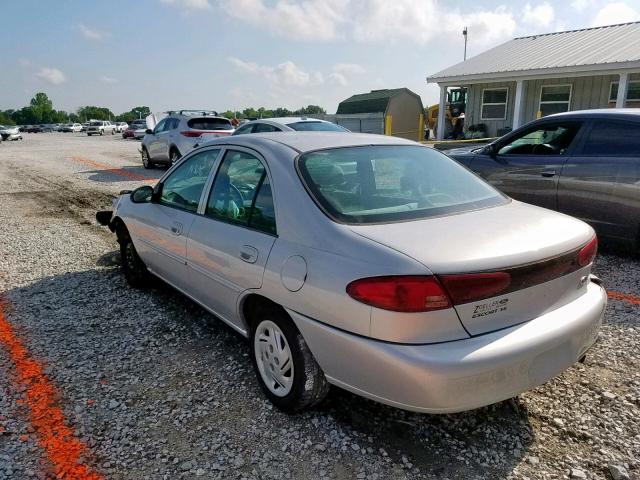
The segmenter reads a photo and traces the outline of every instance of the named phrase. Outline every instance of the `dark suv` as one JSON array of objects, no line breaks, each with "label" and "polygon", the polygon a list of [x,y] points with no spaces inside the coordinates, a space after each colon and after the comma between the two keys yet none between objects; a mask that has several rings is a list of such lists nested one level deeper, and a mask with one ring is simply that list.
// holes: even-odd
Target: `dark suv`
[{"label": "dark suv", "polygon": [[476,172],[502,191],[515,199],[568,214],[590,223],[602,237],[623,241],[640,248],[640,109],[611,109],[569,112],[548,116],[530,123],[483,147],[469,150],[457,149],[446,153]]}]

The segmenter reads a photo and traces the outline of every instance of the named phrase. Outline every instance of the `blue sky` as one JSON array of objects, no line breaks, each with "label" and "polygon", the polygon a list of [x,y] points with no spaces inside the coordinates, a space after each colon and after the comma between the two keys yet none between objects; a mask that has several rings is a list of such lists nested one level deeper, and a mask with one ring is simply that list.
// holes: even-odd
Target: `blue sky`
[{"label": "blue sky", "polygon": [[469,56],[516,36],[640,20],[640,0],[596,0],[534,1],[460,0],[453,2],[434,0],[165,0],[57,1],[23,0],[4,3],[1,13],[0,43],[4,46],[0,79],[0,109],[23,107],[37,91],[47,92],[57,109],[74,110],[83,105],[107,106],[117,114],[138,105],[148,105],[155,111],[178,108],[242,109],[249,106],[296,108],[308,104],[319,104],[332,113],[341,99],[377,88],[409,87],[421,96],[425,105],[437,102],[437,87],[427,85],[424,78],[463,59],[462,27],[469,27]]}]

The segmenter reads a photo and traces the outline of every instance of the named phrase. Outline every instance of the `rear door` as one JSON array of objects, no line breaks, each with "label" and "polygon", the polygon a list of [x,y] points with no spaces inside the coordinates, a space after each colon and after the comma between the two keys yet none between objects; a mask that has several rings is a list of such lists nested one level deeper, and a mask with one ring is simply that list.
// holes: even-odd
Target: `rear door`
[{"label": "rear door", "polygon": [[170,283],[179,288],[184,289],[186,284],[186,236],[190,229],[195,217],[214,164],[220,152],[219,148],[200,152],[186,159],[175,167],[162,182],[162,191],[159,199],[151,203],[141,204],[135,209],[136,215],[132,217],[132,234],[138,252],[150,269]]},{"label": "rear door", "polygon": [[558,210],[581,219],[591,224],[601,235],[626,240],[637,241],[640,230],[640,122],[603,119],[593,119],[579,149],[565,164],[560,179],[558,193]]},{"label": "rear door", "polygon": [[189,233],[187,253],[190,286],[189,291],[199,301],[223,319],[242,330],[243,326],[237,317],[237,301],[242,291],[261,287],[264,271],[269,254],[276,238],[275,212],[271,184],[265,162],[255,151],[235,147],[226,151],[219,167],[205,206],[201,215],[196,218]]},{"label": "rear door", "polygon": [[470,167],[503,192],[518,200],[554,210],[557,208],[557,193],[559,176],[566,160],[573,150],[582,128],[582,121],[566,121],[564,122],[546,122],[538,124],[511,135],[497,145],[497,151],[494,156],[480,155],[474,157]]}]

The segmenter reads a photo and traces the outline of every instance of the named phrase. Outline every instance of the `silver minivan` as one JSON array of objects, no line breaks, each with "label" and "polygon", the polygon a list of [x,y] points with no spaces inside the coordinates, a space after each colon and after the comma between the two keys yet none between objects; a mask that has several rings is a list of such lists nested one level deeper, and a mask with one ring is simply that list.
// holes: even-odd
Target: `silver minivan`
[{"label": "silver minivan", "polygon": [[151,275],[161,278],[249,339],[256,376],[266,396],[282,410],[295,411],[313,406],[324,398],[331,384],[402,409],[434,413],[463,411],[513,397],[554,377],[583,357],[596,340],[606,303],[606,291],[590,272],[598,244],[592,228],[578,219],[510,199],[453,160],[433,149],[395,137],[327,132],[285,132],[224,137],[194,150],[175,164],[157,184],[121,194],[111,211],[98,213],[98,219],[118,235],[125,275],[132,286],[147,287]]}]

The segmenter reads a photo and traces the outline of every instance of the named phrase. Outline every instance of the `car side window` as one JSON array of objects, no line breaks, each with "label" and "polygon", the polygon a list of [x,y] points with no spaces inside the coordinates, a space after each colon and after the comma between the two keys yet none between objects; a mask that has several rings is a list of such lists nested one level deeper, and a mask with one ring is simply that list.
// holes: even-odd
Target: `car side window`
[{"label": "car side window", "polygon": [[614,156],[640,156],[640,123],[618,121],[596,120],[583,147],[583,155]]},{"label": "car side window", "polygon": [[168,119],[163,119],[157,124],[154,130],[154,134],[160,133],[163,132],[166,126]]},{"label": "car side window", "polygon": [[527,130],[499,148],[498,155],[522,155],[537,156],[564,155],[573,141],[581,127],[581,123],[575,121],[574,123],[548,124],[535,128]]},{"label": "car side window", "polygon": [[261,123],[257,123],[254,128],[253,133],[262,133],[273,132],[277,132],[281,131],[281,130],[274,126],[269,124]]},{"label": "car side window", "polygon": [[228,151],[220,165],[208,200],[205,215],[212,218],[260,230],[275,235],[275,215],[270,185],[263,163],[257,158],[249,153],[237,151]]},{"label": "car side window", "polygon": [[163,183],[162,191],[159,203],[172,207],[190,211],[195,213],[197,209],[207,179],[215,161],[219,154],[220,150],[212,150],[204,151],[194,155],[179,165],[169,176]]},{"label": "car side window", "polygon": [[167,124],[168,125],[164,128],[168,131],[168,130],[172,130],[177,128],[179,124],[179,119],[175,118],[171,118]]},{"label": "car side window", "polygon": [[254,124],[247,124],[238,128],[234,133],[234,135],[248,134],[251,133],[254,126]]}]

